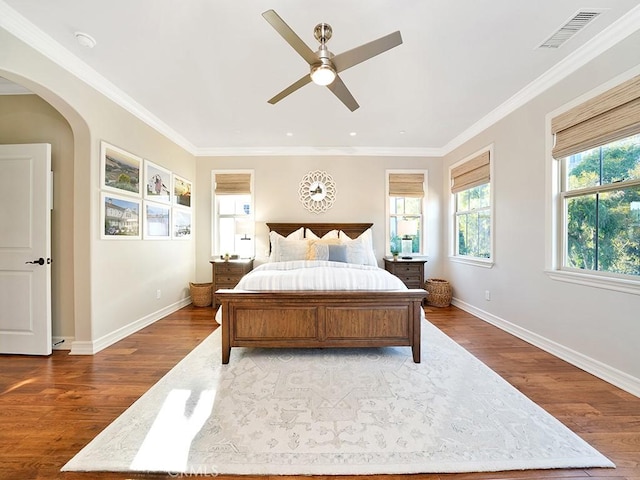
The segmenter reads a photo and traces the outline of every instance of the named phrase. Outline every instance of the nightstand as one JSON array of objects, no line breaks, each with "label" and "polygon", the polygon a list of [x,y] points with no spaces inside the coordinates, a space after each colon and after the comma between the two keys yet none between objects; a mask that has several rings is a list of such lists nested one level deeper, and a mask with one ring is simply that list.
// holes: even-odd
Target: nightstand
[{"label": "nightstand", "polygon": [[427,260],[423,258],[418,258],[404,259],[398,258],[396,261],[391,258],[384,258],[385,269],[402,280],[409,289],[424,288],[424,265]]},{"label": "nightstand", "polygon": [[230,260],[226,261],[217,259],[210,261],[212,268],[212,285],[213,299],[212,304],[215,309],[221,303],[216,300],[215,292],[219,289],[231,289],[235,287],[242,277],[253,269],[253,259],[248,259]]}]

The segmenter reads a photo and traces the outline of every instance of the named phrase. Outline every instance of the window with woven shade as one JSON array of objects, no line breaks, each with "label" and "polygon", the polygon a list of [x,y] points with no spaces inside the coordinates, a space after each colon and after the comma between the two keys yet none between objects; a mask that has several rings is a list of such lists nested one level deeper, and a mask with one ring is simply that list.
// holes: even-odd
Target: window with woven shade
[{"label": "window with woven shade", "polygon": [[253,194],[253,171],[249,170],[236,171],[214,171],[212,175],[213,187],[213,216],[212,255],[216,256],[225,254],[236,255],[241,258],[249,258],[254,256],[254,217]]},{"label": "window with woven shade", "polygon": [[557,264],[564,270],[609,278],[626,278],[635,282],[640,279],[640,76],[636,76],[556,116],[551,119],[551,132],[554,138],[552,154],[556,161],[560,183],[558,201],[555,207],[561,222],[561,228],[557,230],[559,247]]},{"label": "window with woven shade", "polygon": [[491,166],[492,148],[488,147],[452,166],[450,174],[451,193],[453,197],[454,213],[454,227],[453,254],[455,258],[468,260],[473,263],[489,264],[493,258],[492,237],[493,208],[491,182]]},{"label": "window with woven shade", "polygon": [[422,170],[387,170],[387,193],[388,201],[387,230],[388,252],[392,254],[396,253],[404,256],[421,255],[425,253],[424,236],[424,218],[426,191],[426,172]]}]

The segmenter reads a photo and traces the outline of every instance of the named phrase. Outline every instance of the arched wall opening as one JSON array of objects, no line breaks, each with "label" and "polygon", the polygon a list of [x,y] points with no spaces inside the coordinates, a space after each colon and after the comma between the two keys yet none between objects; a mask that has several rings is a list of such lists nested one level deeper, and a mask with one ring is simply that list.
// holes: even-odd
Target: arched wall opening
[{"label": "arched wall opening", "polygon": [[52,213],[52,320],[52,332],[54,340],[66,340],[62,348],[69,349],[72,340],[87,340],[91,338],[89,254],[89,232],[78,225],[88,224],[87,209],[81,206],[87,204],[88,190],[82,185],[87,183],[83,167],[90,155],[90,133],[87,123],[71,106],[44,86],[23,76],[0,68],[0,76],[30,90],[34,95],[0,96],[0,143],[52,143],[52,168],[54,175],[54,209]]}]

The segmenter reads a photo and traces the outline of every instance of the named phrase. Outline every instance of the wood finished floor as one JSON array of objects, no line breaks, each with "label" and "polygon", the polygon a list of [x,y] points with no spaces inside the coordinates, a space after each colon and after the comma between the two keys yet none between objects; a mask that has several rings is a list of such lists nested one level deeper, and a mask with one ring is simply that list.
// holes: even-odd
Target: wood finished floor
[{"label": "wood finished floor", "polygon": [[[0,356],[0,480],[45,479],[84,480],[95,479],[144,479],[177,478],[169,475],[59,472],[60,468],[97,434],[118,416],[190,351],[213,331],[212,309],[189,307],[180,310],[93,356],[69,356],[65,351],[56,351],[51,357]],[[366,476],[380,480],[406,480],[573,479],[640,480],[640,399],[608,384],[454,307],[426,309],[429,320],[617,464],[618,469],[590,469],[527,471],[446,475],[429,474]],[[222,479],[301,480],[309,477],[292,477],[218,476]],[[324,476],[331,480],[362,479],[362,476]]]}]

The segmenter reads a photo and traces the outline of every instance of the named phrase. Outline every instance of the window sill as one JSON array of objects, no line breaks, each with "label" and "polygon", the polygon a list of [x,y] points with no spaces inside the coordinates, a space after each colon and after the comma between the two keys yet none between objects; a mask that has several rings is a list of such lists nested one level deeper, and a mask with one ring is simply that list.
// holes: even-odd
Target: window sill
[{"label": "window sill", "polygon": [[640,281],[620,278],[607,277],[585,273],[574,272],[562,270],[545,270],[545,272],[551,279],[564,282],[582,285],[636,295],[640,295]]},{"label": "window sill", "polygon": [[470,257],[466,257],[454,256],[450,255],[449,258],[452,262],[470,265],[476,266],[484,268],[491,268],[494,266],[494,262],[489,259],[483,259]]}]

